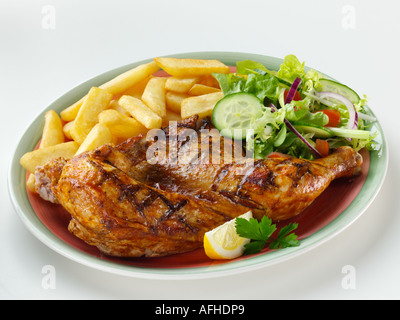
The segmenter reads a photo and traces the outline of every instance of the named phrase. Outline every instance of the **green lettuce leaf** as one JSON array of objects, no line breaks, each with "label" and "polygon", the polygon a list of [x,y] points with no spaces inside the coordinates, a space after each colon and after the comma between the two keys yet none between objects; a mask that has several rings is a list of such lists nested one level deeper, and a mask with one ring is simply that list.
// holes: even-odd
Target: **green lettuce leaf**
[{"label": "green lettuce leaf", "polygon": [[284,59],[283,63],[282,63],[278,72],[277,75],[279,78],[292,82],[298,77],[302,79],[303,79],[305,74],[304,67],[305,64],[300,62],[296,56],[294,55],[287,55]]},{"label": "green lettuce leaf", "polygon": [[240,92],[244,92],[253,94],[263,101],[268,98],[270,102],[275,103],[278,101],[278,97],[279,93],[278,87],[279,81],[273,75],[267,74],[263,75],[259,74],[250,74],[246,77],[238,76],[234,74],[226,74],[214,73],[213,75],[219,83],[222,91],[225,96],[229,94]]},{"label": "green lettuce leaf", "polygon": [[313,87],[314,88],[318,86],[320,77],[321,77],[320,73],[312,69],[307,72],[305,70],[305,62],[301,63],[295,55],[287,55],[284,60],[280,67],[279,71],[277,73],[277,77],[283,79],[292,83],[297,77],[302,79],[303,86],[303,90],[311,91]]},{"label": "green lettuce leaf", "polygon": [[325,126],[329,121],[329,117],[325,114],[321,112],[312,113],[308,109],[304,108],[298,108],[295,104],[291,103],[285,106],[286,112],[286,119],[290,121],[302,122],[302,123],[320,126]]},{"label": "green lettuce leaf", "polygon": [[236,64],[237,69],[236,73],[241,75],[245,75],[253,73],[258,73],[254,70],[257,69],[261,70],[267,73],[271,73],[272,72],[267,69],[266,69],[264,65],[258,62],[250,60],[246,60],[242,61],[238,61]]},{"label": "green lettuce leaf", "polygon": [[230,94],[232,93],[241,92],[243,89],[245,83],[245,79],[232,73],[227,74],[215,73],[213,75],[214,77],[218,82],[222,91],[225,96]]}]

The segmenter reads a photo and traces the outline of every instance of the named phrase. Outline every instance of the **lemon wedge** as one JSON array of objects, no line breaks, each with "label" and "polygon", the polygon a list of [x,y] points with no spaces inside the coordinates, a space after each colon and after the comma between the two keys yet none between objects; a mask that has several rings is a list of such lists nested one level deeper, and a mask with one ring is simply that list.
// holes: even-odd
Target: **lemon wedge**
[{"label": "lemon wedge", "polygon": [[[205,233],[204,238],[204,249],[207,256],[212,259],[233,259],[238,257],[242,255],[244,251],[244,246],[251,241],[249,239],[241,237],[236,233],[235,218]],[[243,218],[248,220],[252,217],[252,213],[253,212],[249,211],[244,214],[240,215],[239,218]]]}]

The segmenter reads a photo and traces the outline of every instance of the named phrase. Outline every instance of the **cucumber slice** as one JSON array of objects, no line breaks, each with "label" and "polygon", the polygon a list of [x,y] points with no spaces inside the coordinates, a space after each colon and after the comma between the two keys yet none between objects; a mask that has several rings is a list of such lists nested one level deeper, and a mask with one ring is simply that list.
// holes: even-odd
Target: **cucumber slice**
[{"label": "cucumber slice", "polygon": [[335,136],[347,138],[353,139],[351,138],[358,139],[369,139],[370,137],[370,131],[364,130],[358,130],[343,128],[341,128],[333,127],[329,129],[334,133]]},{"label": "cucumber slice", "polygon": [[320,79],[318,89],[320,91],[325,91],[337,93],[345,97],[350,100],[353,104],[355,104],[359,103],[360,99],[359,95],[352,89],[347,86],[335,81],[327,79]]},{"label": "cucumber slice", "polygon": [[316,125],[304,124],[300,122],[292,122],[293,125],[299,132],[304,133],[313,133],[315,138],[328,138],[333,136],[334,132],[331,130],[325,127],[317,126]]},{"label": "cucumber slice", "polygon": [[263,106],[262,102],[255,95],[242,92],[236,93],[230,94],[218,101],[213,110],[212,119],[214,126],[220,131],[221,135],[238,140],[242,140],[246,138],[247,129],[251,129],[251,124],[258,118],[262,116]]}]

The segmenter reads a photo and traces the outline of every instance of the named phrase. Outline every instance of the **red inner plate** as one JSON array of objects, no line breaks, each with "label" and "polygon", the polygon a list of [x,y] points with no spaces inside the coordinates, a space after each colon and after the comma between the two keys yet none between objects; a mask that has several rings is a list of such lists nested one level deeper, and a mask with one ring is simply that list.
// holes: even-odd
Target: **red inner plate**
[{"label": "red inner plate", "polygon": [[[68,226],[70,219],[70,214],[60,205],[55,205],[40,198],[37,194],[33,193],[27,189],[28,197],[34,211],[43,224],[55,235],[66,243],[77,249],[100,259],[107,260],[115,263],[129,265],[136,267],[155,268],[181,268],[204,267],[218,264],[229,263],[229,260],[211,260],[205,254],[203,249],[199,249],[191,252],[164,257],[156,258],[120,258],[108,256],[102,253],[95,247],[87,244],[73,235],[68,230]],[[360,176],[352,179],[340,179],[333,181],[327,189],[305,210],[295,217],[277,224],[277,228],[290,222],[295,222],[299,224],[296,233],[299,239],[304,239],[327,225],[343,212],[355,198],[360,191],[367,177],[369,169],[369,152],[365,150],[360,150],[364,160],[362,167],[362,172]],[[166,76],[165,72],[161,71],[156,73],[157,76]],[[265,248],[259,255],[268,253],[269,249]],[[253,256],[243,256],[236,259],[246,259]]]}]

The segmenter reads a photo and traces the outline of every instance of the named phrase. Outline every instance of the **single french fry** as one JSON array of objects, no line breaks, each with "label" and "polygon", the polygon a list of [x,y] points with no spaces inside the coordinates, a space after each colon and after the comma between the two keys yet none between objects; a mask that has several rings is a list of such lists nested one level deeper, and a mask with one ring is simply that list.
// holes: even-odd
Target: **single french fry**
[{"label": "single french fry", "polygon": [[104,89],[114,95],[122,92],[133,86],[148,77],[154,73],[159,70],[159,66],[152,62],[140,65],[126,72],[125,72],[113,79],[100,86],[100,88]]},{"label": "single french fry", "polygon": [[39,148],[55,145],[64,142],[64,136],[62,124],[61,120],[58,115],[54,110],[50,110],[45,113],[45,122],[44,126],[41,140]]},{"label": "single french fry", "polygon": [[161,128],[162,122],[162,118],[148,107],[144,103],[144,102],[139,99],[129,96],[123,95],[119,100],[119,104],[129,112],[131,116],[141,123],[142,125],[148,129],[157,129]]},{"label": "single french fry", "polygon": [[187,93],[192,87],[194,85],[199,81],[199,77],[189,77],[185,78],[173,77],[168,77],[165,84],[165,90],[170,91],[182,93]]},{"label": "single french fry", "polygon": [[168,126],[170,121],[178,121],[182,120],[182,117],[178,114],[169,110],[167,110],[167,114],[166,115],[163,119],[162,123],[162,127],[164,127]]},{"label": "single french fry", "polygon": [[95,87],[92,87],[87,96],[81,108],[80,109],[72,127],[70,133],[73,139],[80,144],[82,144],[86,137],[94,126],[98,123],[98,115],[109,106],[112,96],[109,92],[103,89]]},{"label": "single french fry", "polygon": [[181,110],[181,115],[182,119],[189,117],[197,113],[201,119],[202,118],[212,115],[212,112],[215,105],[224,96],[222,92],[216,92],[199,96],[195,96],[187,98],[182,101]]},{"label": "single french fry", "polygon": [[100,123],[108,127],[112,134],[121,140],[125,140],[132,137],[147,133],[148,129],[147,129],[138,121],[134,118],[125,115],[115,110],[111,109],[107,109],[102,112],[99,116],[99,123]]},{"label": "single french fry", "polygon": [[164,117],[166,114],[165,90],[166,77],[154,77],[149,80],[146,86],[142,95],[141,100],[153,111],[161,117]]},{"label": "single french fry", "polygon": [[[45,122],[42,135],[41,141],[39,145],[39,149],[48,147],[56,145],[64,142],[64,136],[62,123],[60,118],[54,110],[50,110],[45,113]],[[35,177],[33,173],[30,173],[26,182],[26,185],[30,191],[35,192]]]},{"label": "single french fry", "polygon": [[229,67],[217,60],[188,59],[171,58],[163,57],[157,57],[153,59],[159,66],[161,68],[169,74],[177,77],[194,76],[209,75],[214,72],[219,73],[229,73]]},{"label": "single french fry", "polygon": [[70,121],[72,122],[68,122],[64,124],[63,128],[63,132],[65,137],[70,140],[74,140],[73,139],[71,135],[71,131],[70,133],[72,126],[73,128],[74,122],[75,121]]},{"label": "single french fry", "polygon": [[69,141],[71,142],[66,142],[52,146],[47,147],[38,149],[27,153],[22,156],[20,160],[20,164],[28,171],[31,173],[34,173],[38,165],[43,165],[50,160],[61,157],[68,159],[72,158],[78,149],[80,145],[74,141]]},{"label": "single french fry", "polygon": [[199,96],[200,95],[217,92],[221,92],[221,90],[211,86],[207,86],[202,84],[194,84],[188,92],[189,95]]},{"label": "single french fry", "polygon": [[[159,66],[153,61],[149,63],[140,65],[123,73],[109,81],[101,85],[100,88],[106,90],[114,96],[119,94],[143,80],[159,70]],[[75,119],[86,97],[85,96],[69,107],[63,110],[60,114],[62,119],[67,122],[71,121]]]},{"label": "single french fry", "polygon": [[185,93],[180,93],[174,92],[168,91],[170,92],[167,92],[165,97],[166,99],[166,107],[173,112],[180,114],[181,112],[181,104],[183,100],[184,99],[190,97],[189,95]]},{"label": "single french fry", "polygon": [[94,126],[78,149],[75,155],[77,155],[84,152],[92,150],[96,148],[105,144],[109,144],[113,142],[113,138],[111,132],[108,127],[103,124],[99,123]]},{"label": "single french fry", "polygon": [[[60,118],[54,110],[50,110],[45,113],[45,122],[42,135],[41,141],[39,145],[39,149],[48,147],[56,145],[64,142],[64,135],[62,123]],[[30,191],[35,192],[35,177],[33,173],[30,173],[26,182],[26,186]]]}]

